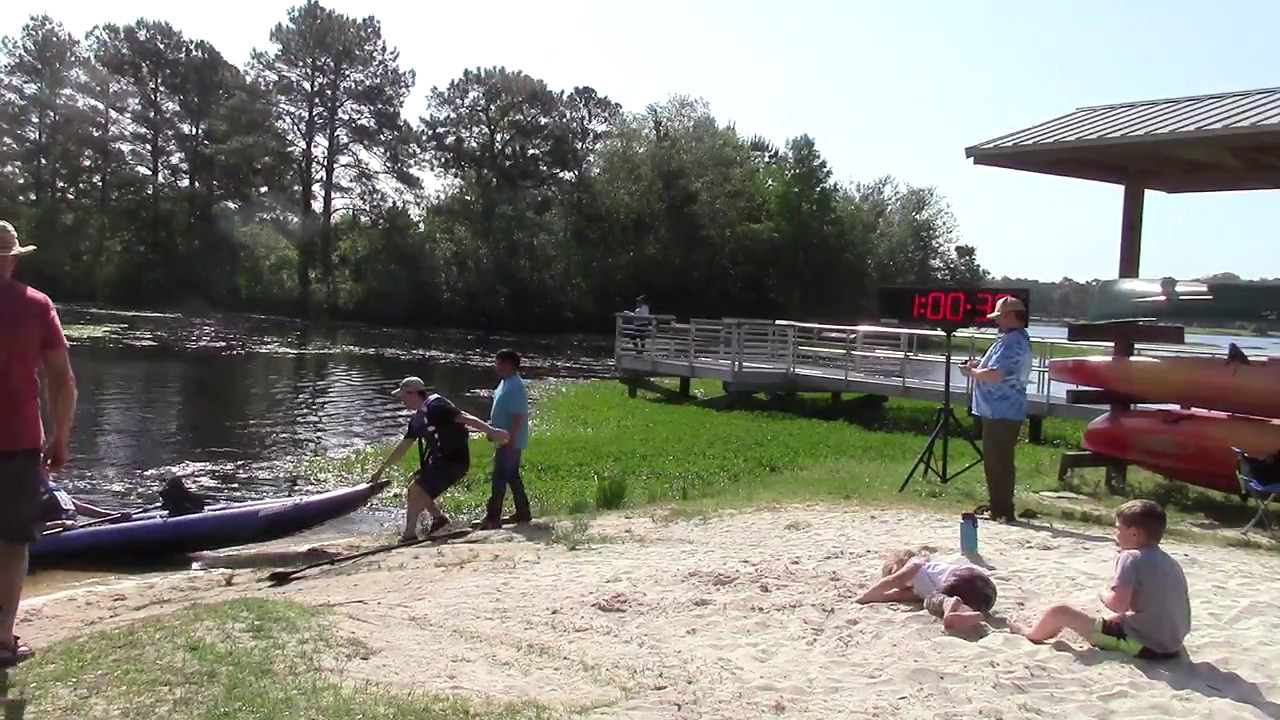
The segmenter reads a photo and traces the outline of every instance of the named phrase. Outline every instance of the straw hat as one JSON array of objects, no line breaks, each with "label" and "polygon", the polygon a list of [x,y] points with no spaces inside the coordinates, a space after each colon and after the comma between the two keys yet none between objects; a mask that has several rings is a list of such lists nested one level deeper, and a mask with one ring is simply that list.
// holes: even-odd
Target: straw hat
[{"label": "straw hat", "polygon": [[36,246],[32,245],[23,246],[19,244],[18,234],[13,225],[5,221],[0,221],[0,256],[20,256],[28,254],[36,250]]},{"label": "straw hat", "polygon": [[989,319],[994,319],[1006,312],[1025,311],[1025,306],[1019,299],[1012,296],[1004,296],[999,299],[996,304],[993,312],[986,316]]}]

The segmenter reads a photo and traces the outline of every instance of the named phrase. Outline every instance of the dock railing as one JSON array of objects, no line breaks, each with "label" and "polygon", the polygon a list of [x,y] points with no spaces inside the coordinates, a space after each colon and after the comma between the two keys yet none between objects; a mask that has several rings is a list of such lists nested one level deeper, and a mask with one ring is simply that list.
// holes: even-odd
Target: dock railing
[{"label": "dock railing", "polygon": [[[940,331],[876,325],[837,325],[777,320],[730,318],[713,319],[695,318],[682,323],[673,315],[641,316],[617,313],[614,360],[620,364],[624,356],[643,355],[670,363],[686,364],[691,377],[699,366],[718,366],[743,379],[765,372],[845,378],[869,377],[899,382],[904,388],[910,383],[942,386],[947,361],[940,342],[946,335]],[[1032,328],[1033,364],[1027,392],[1048,404],[1050,398],[1073,385],[1055,382],[1049,377],[1048,362],[1051,358],[1082,355],[1085,348],[1110,349],[1109,342],[1074,342],[1035,335]],[[953,334],[953,363],[980,357],[994,337],[991,332],[960,331]],[[1142,345],[1135,348],[1135,354],[1215,355],[1213,350],[1181,346]],[[956,374],[952,378],[953,392],[970,394],[972,381]],[[936,370],[920,370],[930,365],[937,366]]]}]

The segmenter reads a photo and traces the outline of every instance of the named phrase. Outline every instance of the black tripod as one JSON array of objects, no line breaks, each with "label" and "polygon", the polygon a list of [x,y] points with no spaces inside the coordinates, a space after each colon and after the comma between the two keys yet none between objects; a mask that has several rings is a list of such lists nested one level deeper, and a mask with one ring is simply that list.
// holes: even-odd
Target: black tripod
[{"label": "black tripod", "polygon": [[[955,329],[944,329],[945,337],[944,395],[943,403],[935,412],[935,426],[926,444],[911,469],[907,474],[898,492],[904,491],[914,474],[923,467],[922,478],[932,472],[943,485],[982,461],[982,452],[969,431],[961,422],[954,412],[951,401],[952,341]],[[948,458],[949,438],[954,432],[970,445],[978,456],[976,460],[953,474],[948,475]],[[935,464],[935,444],[941,439],[940,463]]]}]

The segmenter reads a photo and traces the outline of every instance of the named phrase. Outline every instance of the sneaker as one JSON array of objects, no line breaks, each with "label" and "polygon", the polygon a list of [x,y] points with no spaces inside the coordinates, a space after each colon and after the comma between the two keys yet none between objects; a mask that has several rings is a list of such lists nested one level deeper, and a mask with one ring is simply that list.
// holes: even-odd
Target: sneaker
[{"label": "sneaker", "polygon": [[517,512],[510,515],[503,519],[502,522],[505,525],[509,525],[526,524],[533,520],[531,515]]},{"label": "sneaker", "polygon": [[441,516],[432,519],[431,523],[427,531],[426,535],[429,536],[433,535],[449,526],[451,521],[446,516]]},{"label": "sneaker", "polygon": [[501,529],[503,523],[497,520],[489,518],[484,518],[477,527],[478,530],[494,530]]},{"label": "sneaker", "polygon": [[980,518],[989,521],[1004,524],[1017,524],[1017,517],[1012,509],[1007,513],[998,513],[993,510],[987,505],[980,505],[972,511]]}]

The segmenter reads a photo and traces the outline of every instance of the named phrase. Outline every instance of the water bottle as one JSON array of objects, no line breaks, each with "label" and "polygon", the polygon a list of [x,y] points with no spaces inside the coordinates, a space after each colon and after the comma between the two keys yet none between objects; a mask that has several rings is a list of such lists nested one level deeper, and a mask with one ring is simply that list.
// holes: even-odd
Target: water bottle
[{"label": "water bottle", "polygon": [[960,545],[961,553],[967,555],[972,555],[978,553],[978,527],[976,514],[969,512],[961,514],[960,527]]}]

